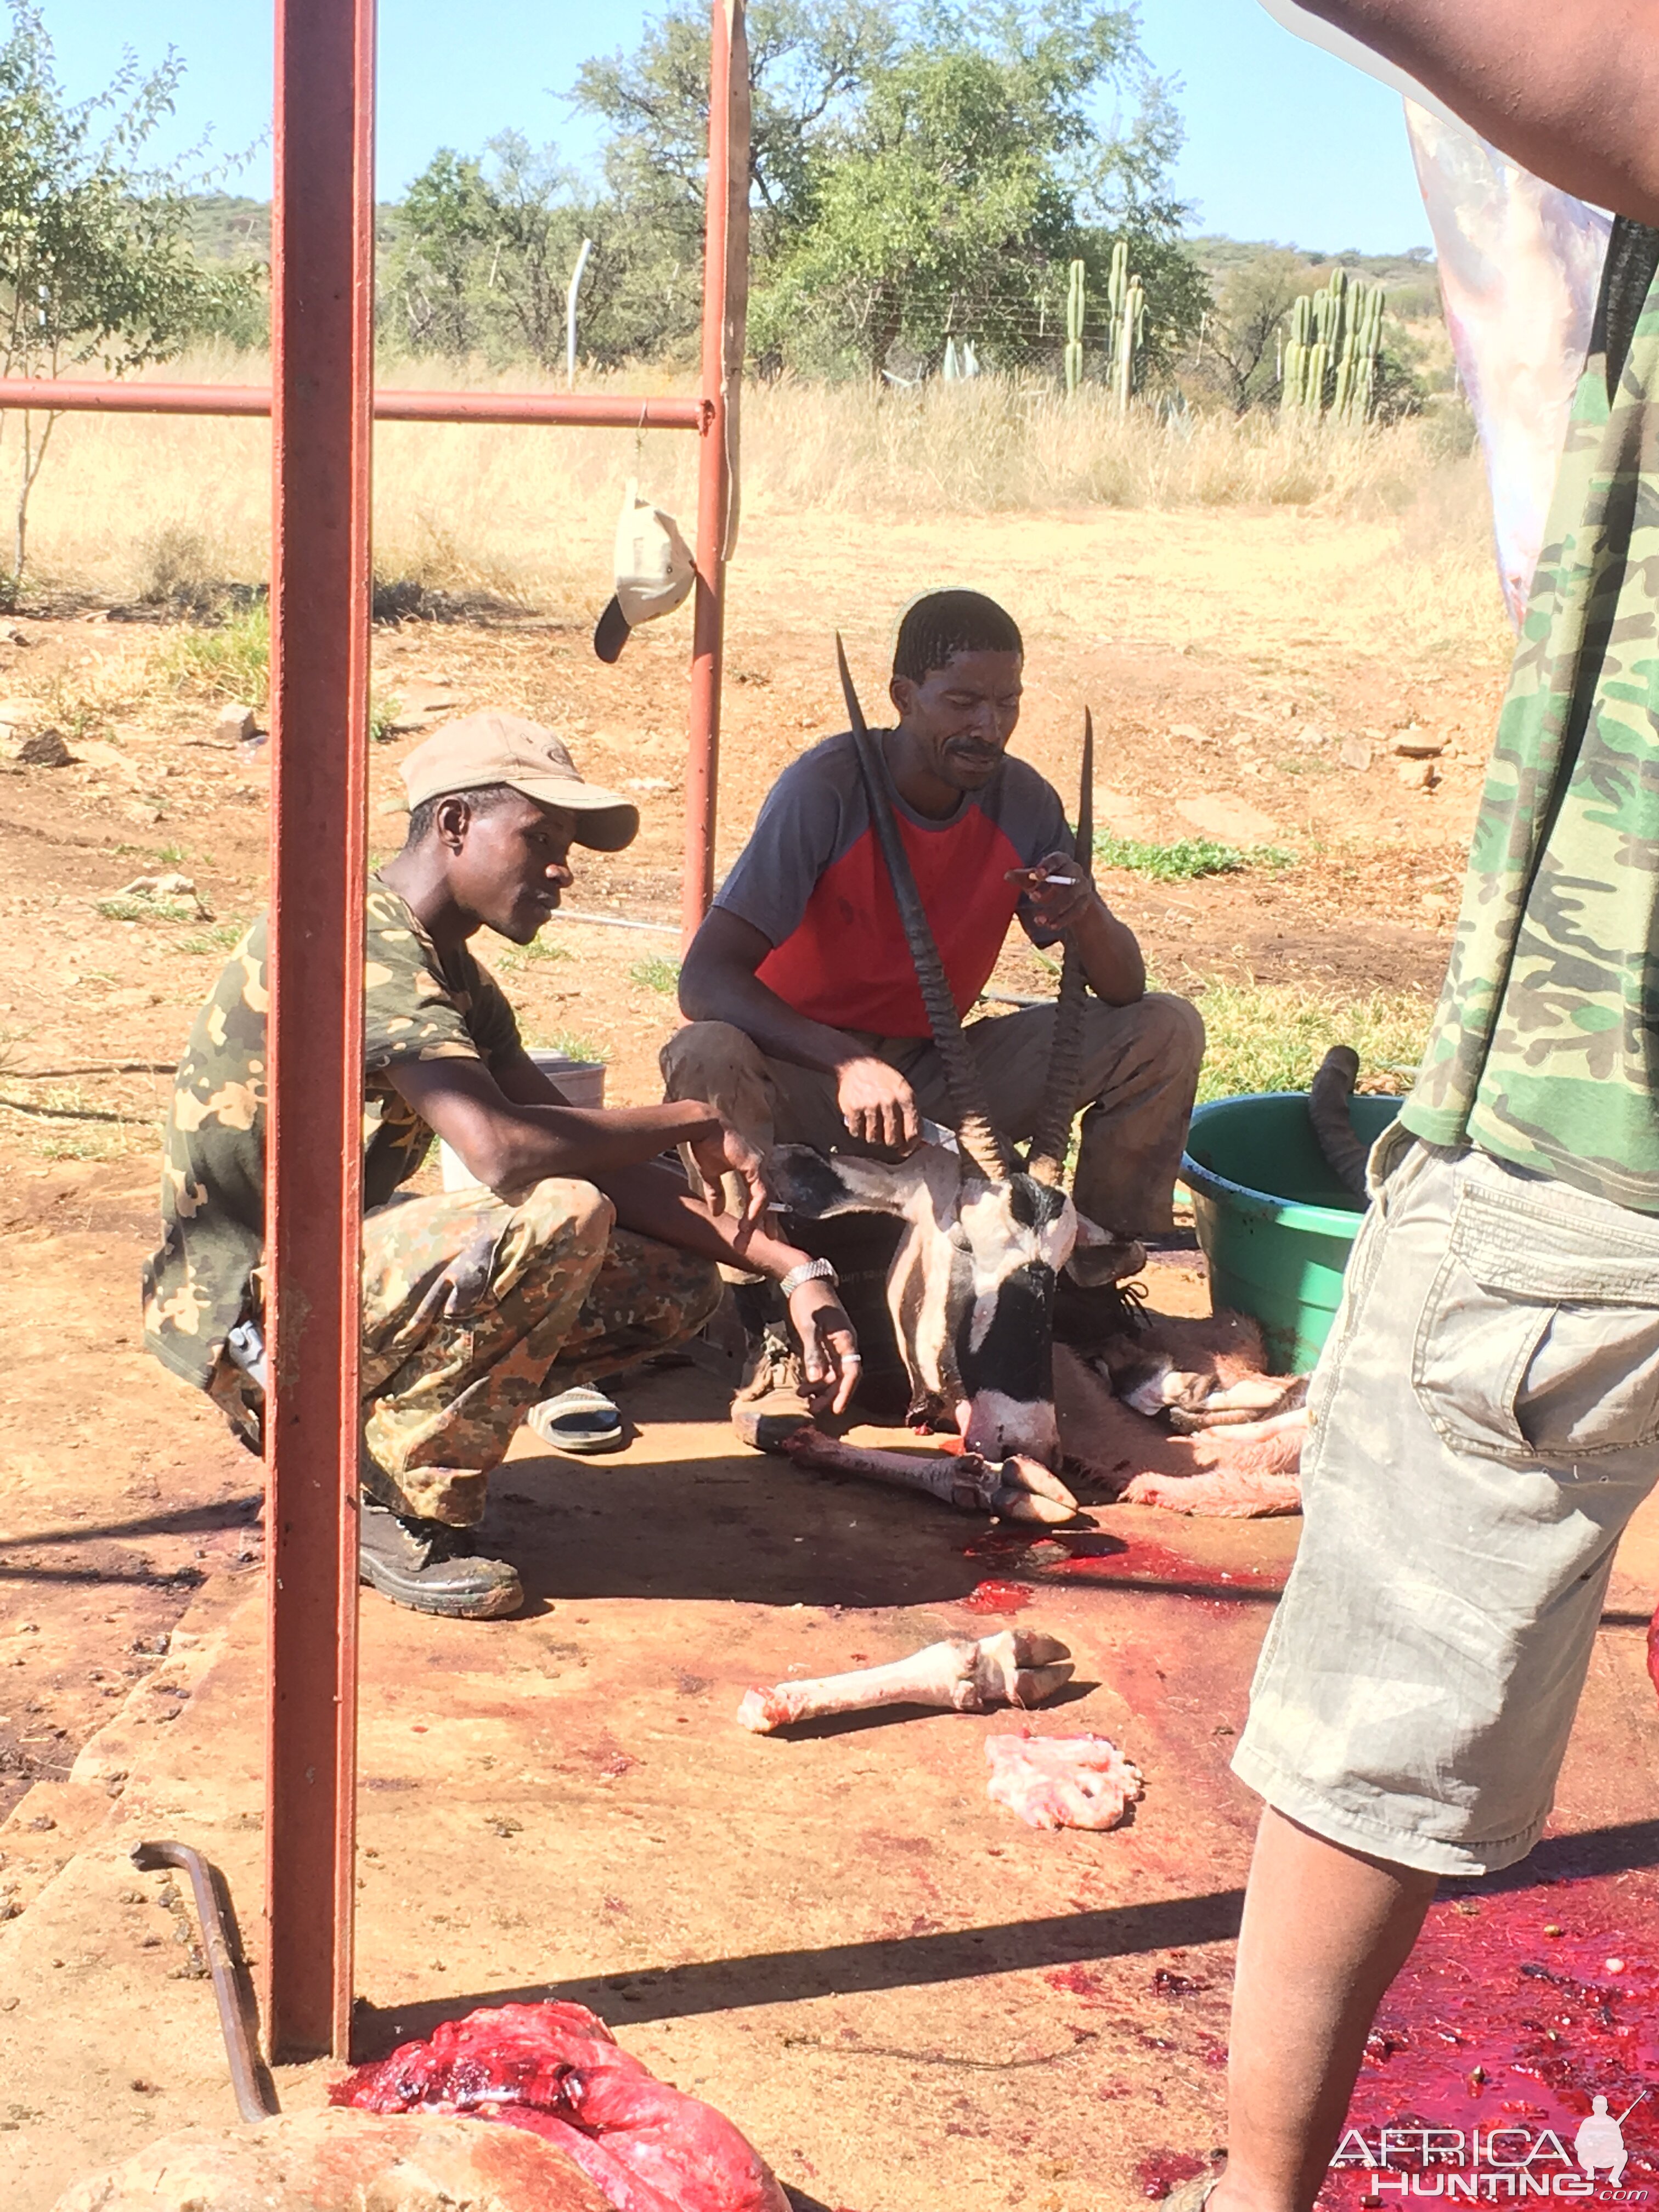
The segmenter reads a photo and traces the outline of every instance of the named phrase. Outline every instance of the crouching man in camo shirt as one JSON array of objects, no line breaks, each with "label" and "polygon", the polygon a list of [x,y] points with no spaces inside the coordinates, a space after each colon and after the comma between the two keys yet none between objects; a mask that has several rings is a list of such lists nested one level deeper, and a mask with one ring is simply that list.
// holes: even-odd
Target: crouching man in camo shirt
[{"label": "crouching man in camo shirt", "polygon": [[[428,1612],[481,1619],[516,1611],[523,1591],[511,1563],[479,1556],[472,1533],[483,1514],[488,1480],[530,1405],[682,1341],[703,1326],[720,1294],[715,1263],[736,1261],[778,1282],[805,1343],[821,1405],[844,1407],[856,1373],[857,1346],[827,1267],[765,1231],[768,1197],[756,1151],[709,1106],[697,1100],[611,1110],[573,1109],[525,1052],[509,1003],[468,945],[485,925],[517,945],[532,940],[572,881],[571,844],[617,851],[637,834],[637,809],[581,778],[557,737],[516,717],[485,713],[445,726],[403,763],[410,811],[406,846],[370,883],[367,899],[362,1383],[363,1406],[362,1577],[396,1601]],[[162,1181],[163,1238],[144,1273],[146,1341],[166,1366],[211,1395],[246,1443],[261,1444],[266,925],[262,916],[231,956],[194,1025],[176,1077]],[[477,1178],[478,1188],[422,1197],[402,1192],[437,1133]],[[714,1212],[658,1155],[684,1145],[713,1193],[735,1176],[744,1211]]]}]

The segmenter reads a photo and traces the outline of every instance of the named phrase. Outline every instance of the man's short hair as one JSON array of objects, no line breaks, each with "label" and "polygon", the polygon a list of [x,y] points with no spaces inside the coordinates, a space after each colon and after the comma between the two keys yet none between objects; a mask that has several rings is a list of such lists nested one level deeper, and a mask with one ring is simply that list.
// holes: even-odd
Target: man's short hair
[{"label": "man's short hair", "polygon": [[404,850],[409,850],[422,843],[434,829],[437,812],[449,797],[465,798],[474,817],[489,813],[507,801],[523,796],[512,786],[501,782],[451,793],[439,793],[428,798],[410,811]]},{"label": "man's short hair", "polygon": [[1014,619],[998,604],[981,593],[967,590],[951,590],[924,595],[908,609],[901,622],[894,654],[893,672],[921,684],[933,670],[946,667],[956,653],[987,651],[1024,656],[1023,639]]}]

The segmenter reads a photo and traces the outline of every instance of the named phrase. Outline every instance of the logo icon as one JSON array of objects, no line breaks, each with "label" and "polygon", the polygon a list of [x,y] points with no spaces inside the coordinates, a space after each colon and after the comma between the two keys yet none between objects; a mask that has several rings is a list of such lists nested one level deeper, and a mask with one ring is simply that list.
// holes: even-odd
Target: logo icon
[{"label": "logo icon", "polygon": [[1574,2150],[1582,2172],[1593,2181],[1599,2171],[1606,2168],[1608,2185],[1617,2189],[1621,2180],[1628,2154],[1623,2140],[1622,2124],[1648,2093],[1645,2089],[1616,2120],[1608,2115],[1608,2099],[1601,2094],[1593,2096],[1591,2115],[1582,2123],[1574,2138]]}]

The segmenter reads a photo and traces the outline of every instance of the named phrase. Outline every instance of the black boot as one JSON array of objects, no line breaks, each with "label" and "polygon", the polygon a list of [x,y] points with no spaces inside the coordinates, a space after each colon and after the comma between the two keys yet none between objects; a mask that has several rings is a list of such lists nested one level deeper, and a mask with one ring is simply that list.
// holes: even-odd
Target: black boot
[{"label": "black boot", "polygon": [[478,1556],[473,1530],[398,1514],[364,1496],[360,1502],[360,1578],[394,1602],[421,1612],[460,1619],[490,1619],[519,1612],[524,1595],[517,1571],[507,1562]]}]

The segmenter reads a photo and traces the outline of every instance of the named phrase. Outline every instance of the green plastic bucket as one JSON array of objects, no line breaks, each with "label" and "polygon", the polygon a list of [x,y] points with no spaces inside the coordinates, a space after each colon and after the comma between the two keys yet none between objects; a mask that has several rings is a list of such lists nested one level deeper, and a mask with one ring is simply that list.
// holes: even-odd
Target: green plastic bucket
[{"label": "green plastic bucket", "polygon": [[[1340,1297],[1343,1274],[1364,1209],[1344,1188],[1319,1150],[1307,1115],[1307,1093],[1293,1092],[1234,1097],[1202,1104],[1193,1115],[1181,1176],[1192,1193],[1199,1240],[1209,1264],[1212,1304],[1245,1312],[1261,1322],[1271,1364],[1279,1373],[1300,1373],[1310,1369],[1328,1333]],[[1402,1102],[1395,1097],[1355,1097],[1350,1105],[1356,1133],[1369,1146],[1394,1119]]]}]

